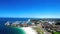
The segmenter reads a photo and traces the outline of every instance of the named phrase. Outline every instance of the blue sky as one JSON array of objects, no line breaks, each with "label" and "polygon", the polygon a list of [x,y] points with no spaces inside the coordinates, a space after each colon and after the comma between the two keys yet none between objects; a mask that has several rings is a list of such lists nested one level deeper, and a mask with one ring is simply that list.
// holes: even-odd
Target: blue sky
[{"label": "blue sky", "polygon": [[60,0],[0,0],[0,17],[27,17],[30,18],[28,17],[33,18],[60,18]]}]

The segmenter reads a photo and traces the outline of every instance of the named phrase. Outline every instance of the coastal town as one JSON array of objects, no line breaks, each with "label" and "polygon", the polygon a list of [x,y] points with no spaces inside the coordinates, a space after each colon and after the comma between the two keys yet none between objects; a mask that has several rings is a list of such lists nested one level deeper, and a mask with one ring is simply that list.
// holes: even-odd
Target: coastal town
[{"label": "coastal town", "polygon": [[34,29],[37,33],[38,34],[54,34],[58,33],[56,34],[60,33],[60,21],[58,20],[54,20],[56,19],[52,20],[54,19],[29,19],[26,21],[16,21],[12,23],[9,21],[8,21],[4,24],[5,26],[14,27],[30,27]]}]

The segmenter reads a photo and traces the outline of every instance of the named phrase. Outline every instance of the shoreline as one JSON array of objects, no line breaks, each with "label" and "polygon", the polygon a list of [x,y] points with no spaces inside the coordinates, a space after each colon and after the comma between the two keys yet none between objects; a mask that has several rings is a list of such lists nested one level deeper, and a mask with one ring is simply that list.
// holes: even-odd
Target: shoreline
[{"label": "shoreline", "polygon": [[22,27],[18,29],[21,29],[22,28],[26,34],[37,34],[37,32],[31,27]]}]

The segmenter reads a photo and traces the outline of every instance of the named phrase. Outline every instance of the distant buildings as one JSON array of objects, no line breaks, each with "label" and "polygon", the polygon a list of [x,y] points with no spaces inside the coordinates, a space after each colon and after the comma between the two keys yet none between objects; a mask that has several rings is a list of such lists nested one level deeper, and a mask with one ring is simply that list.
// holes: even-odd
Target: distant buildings
[{"label": "distant buildings", "polygon": [[19,21],[17,21],[13,23],[12,22],[11,26],[19,27],[20,26],[19,23],[20,25]]},{"label": "distant buildings", "polygon": [[10,25],[9,21],[4,24],[7,26],[9,26]]}]

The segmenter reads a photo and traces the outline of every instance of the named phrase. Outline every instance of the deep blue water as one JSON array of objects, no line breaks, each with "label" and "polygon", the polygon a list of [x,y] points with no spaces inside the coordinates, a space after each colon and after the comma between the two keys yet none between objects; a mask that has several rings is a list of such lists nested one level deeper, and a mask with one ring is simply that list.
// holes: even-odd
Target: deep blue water
[{"label": "deep blue water", "polygon": [[25,34],[24,30],[14,27],[10,27],[2,25],[0,25],[0,34]]}]

